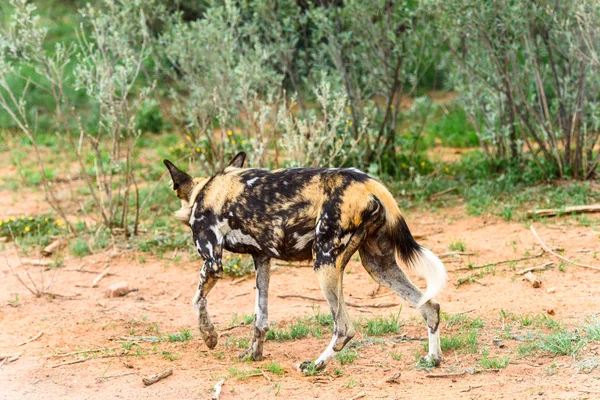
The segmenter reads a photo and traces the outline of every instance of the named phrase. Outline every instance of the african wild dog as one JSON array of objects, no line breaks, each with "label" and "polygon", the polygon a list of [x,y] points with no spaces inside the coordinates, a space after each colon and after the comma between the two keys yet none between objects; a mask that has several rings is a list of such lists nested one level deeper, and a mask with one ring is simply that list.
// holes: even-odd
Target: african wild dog
[{"label": "african wild dog", "polygon": [[[303,168],[281,169],[273,171],[243,168],[246,153],[239,153],[223,171],[211,177],[194,179],[164,159],[172,178],[174,188],[183,205],[175,215],[191,228],[194,243],[204,261],[193,303],[198,319],[200,332],[207,346],[212,349],[217,345],[218,337],[208,315],[206,296],[223,274],[221,259],[223,249],[236,253],[251,254],[256,270],[255,328],[251,346],[239,356],[248,354],[255,360],[261,360],[266,333],[269,329],[267,303],[271,258],[289,261],[314,260],[314,268],[334,319],[334,333],[330,344],[315,362],[317,368],[323,369],[334,354],[340,351],[355,334],[343,299],[342,282],[344,269],[351,256],[358,250],[364,267],[375,281],[392,290],[418,308],[426,321],[429,337],[429,359],[438,365],[441,358],[439,328],[440,306],[431,299],[440,292],[448,278],[444,266],[435,255],[415,242],[392,195],[379,181],[356,169],[318,168]],[[400,268],[397,261],[403,262],[426,278],[427,290],[423,295]],[[303,362],[299,367],[304,370],[311,362]]]}]

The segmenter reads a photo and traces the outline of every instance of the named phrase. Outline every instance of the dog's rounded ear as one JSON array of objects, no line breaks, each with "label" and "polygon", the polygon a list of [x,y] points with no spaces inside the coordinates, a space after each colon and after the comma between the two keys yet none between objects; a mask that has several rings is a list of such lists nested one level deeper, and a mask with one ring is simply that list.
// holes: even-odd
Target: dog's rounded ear
[{"label": "dog's rounded ear", "polygon": [[244,152],[239,152],[233,159],[229,164],[228,166],[230,166],[238,168],[242,168],[246,158],[246,153]]},{"label": "dog's rounded ear", "polygon": [[177,195],[181,200],[189,201],[189,197],[194,186],[193,178],[186,173],[180,170],[172,163],[168,160],[164,159],[163,162],[169,171],[173,182],[173,190],[177,191]]}]

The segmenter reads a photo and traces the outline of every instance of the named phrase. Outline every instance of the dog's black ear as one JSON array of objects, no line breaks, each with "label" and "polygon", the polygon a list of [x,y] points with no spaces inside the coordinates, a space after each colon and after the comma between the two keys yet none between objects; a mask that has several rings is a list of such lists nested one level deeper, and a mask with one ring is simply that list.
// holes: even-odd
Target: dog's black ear
[{"label": "dog's black ear", "polygon": [[229,166],[232,166],[238,168],[242,168],[246,158],[246,153],[244,152],[239,152],[233,159],[229,164]]},{"label": "dog's black ear", "polygon": [[193,178],[186,173],[180,170],[172,163],[168,160],[164,159],[163,162],[169,171],[173,182],[173,188],[176,192],[178,197],[183,200],[188,201],[194,186]]}]

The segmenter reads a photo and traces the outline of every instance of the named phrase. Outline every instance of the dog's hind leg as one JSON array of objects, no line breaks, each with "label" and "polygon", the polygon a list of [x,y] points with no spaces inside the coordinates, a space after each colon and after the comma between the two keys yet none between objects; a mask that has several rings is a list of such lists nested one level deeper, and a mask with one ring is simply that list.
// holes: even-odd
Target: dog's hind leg
[{"label": "dog's hind leg", "polygon": [[[330,307],[334,323],[334,330],[332,339],[326,350],[315,360],[315,367],[320,370],[324,368],[335,354],[342,350],[347,343],[354,337],[355,331],[344,301],[342,288],[343,280],[343,273],[346,265],[351,257],[358,249],[366,236],[367,230],[380,220],[379,215],[366,214],[367,218],[352,232],[343,231],[336,221],[328,220],[326,215],[319,221],[314,245],[315,261],[314,267],[323,293]],[[304,361],[299,366],[300,370],[305,371],[310,365],[312,361]]]},{"label": "dog's hind leg", "polygon": [[[369,236],[359,250],[362,263],[366,270],[376,282],[390,289],[416,307],[423,294],[397,264],[393,245],[384,229],[380,229],[373,236]],[[428,328],[429,349],[427,359],[437,366],[441,360],[440,334],[439,330],[440,316],[440,305],[436,302],[430,299],[419,308]]]},{"label": "dog's hind leg", "polygon": [[265,256],[253,256],[253,259],[256,271],[256,296],[254,314],[254,334],[251,346],[247,349],[239,354],[240,360],[249,354],[255,362],[262,360],[263,346],[268,329],[269,331],[268,320],[268,294],[270,275],[270,258]]}]

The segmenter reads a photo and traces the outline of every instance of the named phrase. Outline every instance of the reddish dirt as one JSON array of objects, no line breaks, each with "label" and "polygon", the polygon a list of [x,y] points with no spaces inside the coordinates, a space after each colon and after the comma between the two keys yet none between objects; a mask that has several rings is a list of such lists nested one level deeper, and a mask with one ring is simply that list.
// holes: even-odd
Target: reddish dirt
[{"label": "reddish dirt", "polygon": [[[217,348],[209,351],[197,333],[195,315],[190,304],[201,263],[195,256],[185,255],[177,264],[170,253],[161,259],[129,251],[97,254],[81,259],[69,255],[57,273],[50,292],[78,296],[72,299],[33,296],[10,274],[7,261],[24,277],[13,247],[6,243],[0,259],[0,353],[21,354],[19,359],[0,366],[0,399],[77,399],[110,398],[133,399],[194,398],[209,399],[213,385],[222,377],[226,379],[220,399],[310,398],[335,399],[363,398],[368,399],[451,399],[600,398],[600,373],[597,368],[588,374],[578,371],[577,361],[567,356],[518,356],[518,340],[506,340],[503,350],[492,345],[492,339],[503,334],[500,310],[523,315],[552,314],[571,328],[582,324],[586,316],[597,314],[600,271],[570,266],[564,272],[554,268],[539,274],[543,287],[535,289],[515,275],[509,264],[497,265],[494,274],[484,274],[477,282],[454,287],[455,279],[472,274],[456,268],[536,254],[541,249],[525,224],[505,222],[495,217],[467,217],[463,206],[433,212],[413,211],[406,216],[413,233],[428,235],[418,241],[438,254],[449,253],[449,244],[460,239],[474,256],[444,257],[451,282],[438,299],[447,314],[466,313],[470,318],[481,317],[485,326],[479,330],[479,350],[477,354],[448,351],[441,367],[430,372],[438,374],[478,367],[483,349],[489,349],[491,358],[510,354],[510,364],[503,370],[434,378],[428,377],[426,371],[415,369],[415,353],[425,354],[422,341],[364,345],[355,362],[341,366],[335,359],[321,376],[305,377],[294,369],[295,363],[318,356],[330,340],[327,329],[319,340],[313,337],[280,343],[267,341],[264,362],[247,363],[237,361],[234,340],[251,336],[251,326],[226,330],[234,314],[252,314],[254,289],[252,277],[244,281],[225,277],[209,295],[209,312],[221,336]],[[270,320],[280,326],[313,313],[312,301],[277,298],[288,293],[322,298],[316,278],[311,268],[274,265],[270,295]],[[575,225],[569,217],[536,224],[537,231],[550,247],[564,247],[566,257],[597,266],[596,254],[600,249],[598,235],[592,228]],[[357,260],[349,264],[344,286],[347,301],[364,304],[401,303],[402,331],[411,337],[425,336],[426,330],[417,311],[382,288],[375,299],[370,297],[375,286]],[[136,346],[120,357],[95,357],[104,354],[121,355],[123,336],[153,335],[156,323],[162,335],[189,329],[194,337],[188,342],[139,343],[142,352],[136,356]],[[249,369],[263,366],[272,360],[285,367],[285,375],[252,376],[242,381],[230,376],[229,368]],[[121,298],[104,298],[104,288],[122,279],[139,290]],[[85,362],[52,368],[58,364],[79,359],[80,355],[56,358],[55,354],[105,347],[118,349],[107,353],[91,353]],[[395,309],[349,308],[356,321],[399,311]],[[140,378],[169,367],[173,368],[173,375],[147,388]],[[13,215],[24,211],[22,206],[6,200],[2,192],[2,215]],[[518,269],[556,260],[550,255],[513,264]],[[86,287],[107,264],[115,275],[103,278],[97,288]],[[585,347],[582,359],[599,355],[599,345]],[[515,323],[513,334],[524,334],[530,330]],[[42,337],[21,346],[17,345],[42,331]],[[179,357],[172,362],[164,358],[161,352],[169,352]],[[40,282],[38,267],[30,267],[33,279]],[[402,360],[394,361],[389,352],[402,352]],[[457,331],[442,324],[442,336]],[[397,384],[385,380],[400,371]],[[334,369],[344,369],[344,376],[335,377]],[[81,266],[95,274],[76,271]],[[47,281],[51,276],[50,270],[43,275]],[[359,332],[354,340],[365,338]],[[414,278],[421,287],[424,281]],[[325,303],[318,303],[325,312]]]}]

